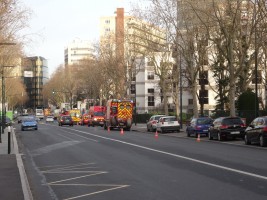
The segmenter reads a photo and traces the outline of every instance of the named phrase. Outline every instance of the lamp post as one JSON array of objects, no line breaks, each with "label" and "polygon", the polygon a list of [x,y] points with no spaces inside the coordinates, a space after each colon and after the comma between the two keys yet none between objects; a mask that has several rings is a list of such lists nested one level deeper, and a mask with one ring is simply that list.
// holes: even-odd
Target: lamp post
[{"label": "lamp post", "polygon": [[[5,87],[4,72],[4,67],[11,67],[9,66],[2,66],[2,119],[0,134],[0,143],[2,143],[2,139],[1,134],[4,133],[6,117],[5,102]],[[16,43],[10,42],[2,42],[1,41],[0,46],[11,45],[16,45]]]},{"label": "lamp post", "polygon": [[258,98],[258,55],[257,38],[257,0],[255,0],[254,9],[254,20],[255,24],[254,29],[255,38],[253,39],[255,39],[254,44],[255,42],[255,118],[258,117],[259,113],[258,114],[259,109]]}]

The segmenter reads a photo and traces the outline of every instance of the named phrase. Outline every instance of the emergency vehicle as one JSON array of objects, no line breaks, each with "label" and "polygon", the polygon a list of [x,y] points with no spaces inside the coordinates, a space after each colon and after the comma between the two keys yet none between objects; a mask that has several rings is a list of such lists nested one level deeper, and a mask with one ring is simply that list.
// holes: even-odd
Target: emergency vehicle
[{"label": "emergency vehicle", "polygon": [[104,125],[105,117],[106,107],[104,106],[91,106],[89,109],[88,116],[89,114],[88,126],[95,126],[95,125],[103,127]]},{"label": "emergency vehicle", "polygon": [[132,120],[133,108],[133,101],[131,100],[125,100],[111,99],[113,100],[108,100],[106,110],[104,127],[106,130],[109,126],[110,129],[117,128],[122,128],[126,130],[130,130],[131,129],[133,118]]}]

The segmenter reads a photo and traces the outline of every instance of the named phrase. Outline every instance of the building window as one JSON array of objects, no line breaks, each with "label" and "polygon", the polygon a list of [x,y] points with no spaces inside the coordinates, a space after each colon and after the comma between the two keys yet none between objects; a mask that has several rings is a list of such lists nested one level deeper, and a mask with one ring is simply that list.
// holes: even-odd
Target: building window
[{"label": "building window", "polygon": [[188,99],[188,105],[193,105],[193,99]]},{"label": "building window", "polygon": [[105,20],[106,25],[107,24],[110,24],[110,20]]},{"label": "building window", "polygon": [[199,90],[199,103],[202,104],[200,103],[205,104],[209,104],[208,94],[208,90]]},{"label": "building window", "polygon": [[200,72],[199,75],[199,85],[208,85],[209,81],[208,83],[208,71],[202,71],[204,72]]},{"label": "building window", "polygon": [[154,80],[154,72],[148,72],[148,74],[147,79],[150,80]]},{"label": "building window", "polygon": [[155,104],[154,100],[154,96],[148,96],[148,106],[154,106]]},{"label": "building window", "polygon": [[148,88],[148,93],[153,94],[154,94],[154,88]]},{"label": "building window", "polygon": [[135,84],[131,84],[131,94],[135,94],[136,86]]}]

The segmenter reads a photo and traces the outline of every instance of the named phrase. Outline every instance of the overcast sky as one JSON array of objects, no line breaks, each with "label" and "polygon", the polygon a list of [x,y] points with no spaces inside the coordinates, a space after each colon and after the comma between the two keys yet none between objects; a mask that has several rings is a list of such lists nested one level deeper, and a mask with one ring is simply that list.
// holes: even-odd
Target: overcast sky
[{"label": "overcast sky", "polygon": [[26,31],[27,36],[31,41],[25,49],[27,56],[42,56],[48,60],[49,71],[51,75],[59,65],[64,63],[64,48],[69,43],[76,38],[79,38],[85,40],[95,41],[99,39],[99,22],[101,16],[112,16],[117,7],[124,7],[126,12],[130,10],[130,2],[134,0],[21,0],[21,2],[33,12],[30,22],[29,21],[30,27]]}]

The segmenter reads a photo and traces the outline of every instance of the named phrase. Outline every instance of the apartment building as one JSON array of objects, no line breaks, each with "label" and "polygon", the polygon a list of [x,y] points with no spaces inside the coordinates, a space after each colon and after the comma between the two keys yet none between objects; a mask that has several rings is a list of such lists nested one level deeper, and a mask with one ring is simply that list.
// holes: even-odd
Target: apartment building
[{"label": "apartment building", "polygon": [[71,65],[79,62],[80,60],[85,59],[92,58],[94,57],[93,52],[93,47],[91,42],[86,40],[76,39],[75,39],[67,45],[64,50],[64,59],[65,65]]}]

